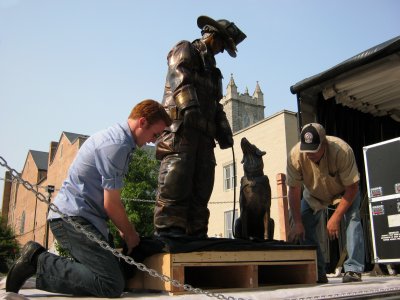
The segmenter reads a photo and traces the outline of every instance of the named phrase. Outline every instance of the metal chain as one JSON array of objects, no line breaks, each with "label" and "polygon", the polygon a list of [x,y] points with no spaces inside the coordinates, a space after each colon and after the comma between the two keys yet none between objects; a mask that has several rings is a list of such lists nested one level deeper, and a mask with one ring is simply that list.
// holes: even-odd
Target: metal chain
[{"label": "metal chain", "polygon": [[[111,252],[115,257],[123,259],[127,264],[134,265],[141,271],[146,272],[151,276],[170,283],[174,286],[179,288],[183,288],[184,290],[198,294],[203,294],[210,297],[214,297],[218,299],[231,300],[235,300],[237,299],[231,296],[226,296],[220,293],[216,293],[200,289],[201,288],[195,288],[191,285],[182,283],[163,274],[159,274],[156,270],[148,268],[143,264],[137,262],[132,258],[121,253],[117,250],[113,248],[106,242],[99,239],[94,235],[86,230],[79,224],[75,222],[68,216],[60,211],[58,207],[52,203],[48,201],[46,197],[41,193],[35,190],[34,189],[32,184],[22,178],[20,174],[14,169],[9,166],[4,158],[0,155],[0,165],[8,169],[13,179],[15,179],[25,187],[29,191],[33,192],[40,201],[46,203],[50,209],[59,214],[64,221],[71,224],[75,229],[77,231],[83,233],[86,237],[95,242],[102,248]],[[238,298],[238,300],[245,300],[242,298]]]}]

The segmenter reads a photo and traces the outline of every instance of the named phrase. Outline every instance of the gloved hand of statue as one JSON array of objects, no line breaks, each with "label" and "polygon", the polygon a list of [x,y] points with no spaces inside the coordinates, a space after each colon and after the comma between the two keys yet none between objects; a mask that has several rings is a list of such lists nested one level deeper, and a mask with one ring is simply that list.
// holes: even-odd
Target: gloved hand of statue
[{"label": "gloved hand of statue", "polygon": [[218,141],[220,149],[226,149],[232,147],[234,143],[234,141],[231,133],[227,132],[219,131],[216,137],[217,142]]},{"label": "gloved hand of statue", "polygon": [[228,121],[225,112],[222,110],[217,111],[215,122],[216,124],[216,135],[215,139],[218,141],[220,149],[226,149],[232,147],[234,143],[232,130]]},{"label": "gloved hand of statue", "polygon": [[198,125],[201,118],[201,112],[198,106],[193,106],[184,110],[184,114],[183,123],[186,128],[190,127],[191,128],[198,128]]},{"label": "gloved hand of statue", "polygon": [[232,135],[228,133],[225,138],[225,143],[220,142],[220,148],[222,149],[226,149],[232,147],[234,144],[233,136]]}]

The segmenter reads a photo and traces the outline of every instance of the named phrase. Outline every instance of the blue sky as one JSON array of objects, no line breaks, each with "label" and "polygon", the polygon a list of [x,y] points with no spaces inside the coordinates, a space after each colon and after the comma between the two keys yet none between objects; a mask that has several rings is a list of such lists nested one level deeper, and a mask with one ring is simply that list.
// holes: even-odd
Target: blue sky
[{"label": "blue sky", "polygon": [[[0,0],[0,154],[16,171],[21,171],[29,150],[48,151],[50,141],[58,141],[62,131],[86,134],[90,135],[117,122],[125,121],[132,107],[142,99],[149,98],[161,101],[166,71],[166,56],[170,48],[181,39],[192,40],[201,37],[196,22],[198,15],[207,15],[216,19],[224,18],[234,22],[248,37],[239,45],[237,58],[231,58],[226,52],[217,56],[217,63],[224,76],[224,89],[232,73],[239,91],[243,93],[247,87],[251,95],[258,81],[264,94],[266,117],[284,109],[297,111],[296,97],[290,93],[290,86],[308,77],[323,71],[373,46],[400,35],[400,0],[339,0],[333,1],[311,0],[248,0],[244,1],[206,0],[142,0]],[[4,177],[5,168],[0,167],[0,178]],[[0,196],[3,190],[3,181],[0,179]]]}]

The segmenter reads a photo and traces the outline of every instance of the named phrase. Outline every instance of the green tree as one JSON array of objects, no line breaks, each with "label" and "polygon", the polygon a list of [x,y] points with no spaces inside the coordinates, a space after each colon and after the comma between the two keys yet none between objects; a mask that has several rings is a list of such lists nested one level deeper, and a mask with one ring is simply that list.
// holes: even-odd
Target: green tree
[{"label": "green tree", "polygon": [[[138,149],[134,151],[131,162],[129,166],[129,170],[125,178],[125,184],[122,190],[121,195],[129,219],[131,223],[135,224],[136,229],[141,236],[147,236],[152,235],[154,230],[153,223],[153,218],[154,202],[145,202],[139,200],[155,200],[155,198],[157,187],[158,173],[160,164],[154,157],[154,147],[147,147],[144,149]],[[121,247],[121,239],[115,226],[110,221],[111,233],[113,234],[116,247]]]},{"label": "green tree", "polygon": [[5,225],[0,214],[0,273],[6,273],[8,270],[8,263],[15,259],[19,252],[19,246],[12,229]]}]

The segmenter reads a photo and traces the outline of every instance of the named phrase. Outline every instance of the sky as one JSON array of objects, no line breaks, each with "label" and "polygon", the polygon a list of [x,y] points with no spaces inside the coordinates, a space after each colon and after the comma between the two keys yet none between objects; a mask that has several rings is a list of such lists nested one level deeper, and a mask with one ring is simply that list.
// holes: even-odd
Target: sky
[{"label": "sky", "polygon": [[[264,96],[266,117],[283,110],[297,111],[296,96],[290,93],[290,87],[303,79],[324,71],[365,50],[400,35],[400,0],[339,0],[333,1],[311,0],[169,0],[0,0],[0,155],[13,168],[21,173],[29,150],[48,151],[51,141],[58,141],[63,131],[90,135],[113,124],[125,121],[134,105],[144,99],[150,98],[161,102],[167,68],[166,57],[169,50],[180,40],[193,40],[200,37],[200,30],[196,24],[197,16],[206,15],[215,19],[227,19],[234,22],[248,37],[238,46],[238,55],[233,59],[225,52],[216,56],[217,64],[223,75],[224,92],[232,74],[240,93],[244,93],[247,88],[251,96],[258,81]],[[2,201],[5,168],[0,166],[0,201]]]}]

